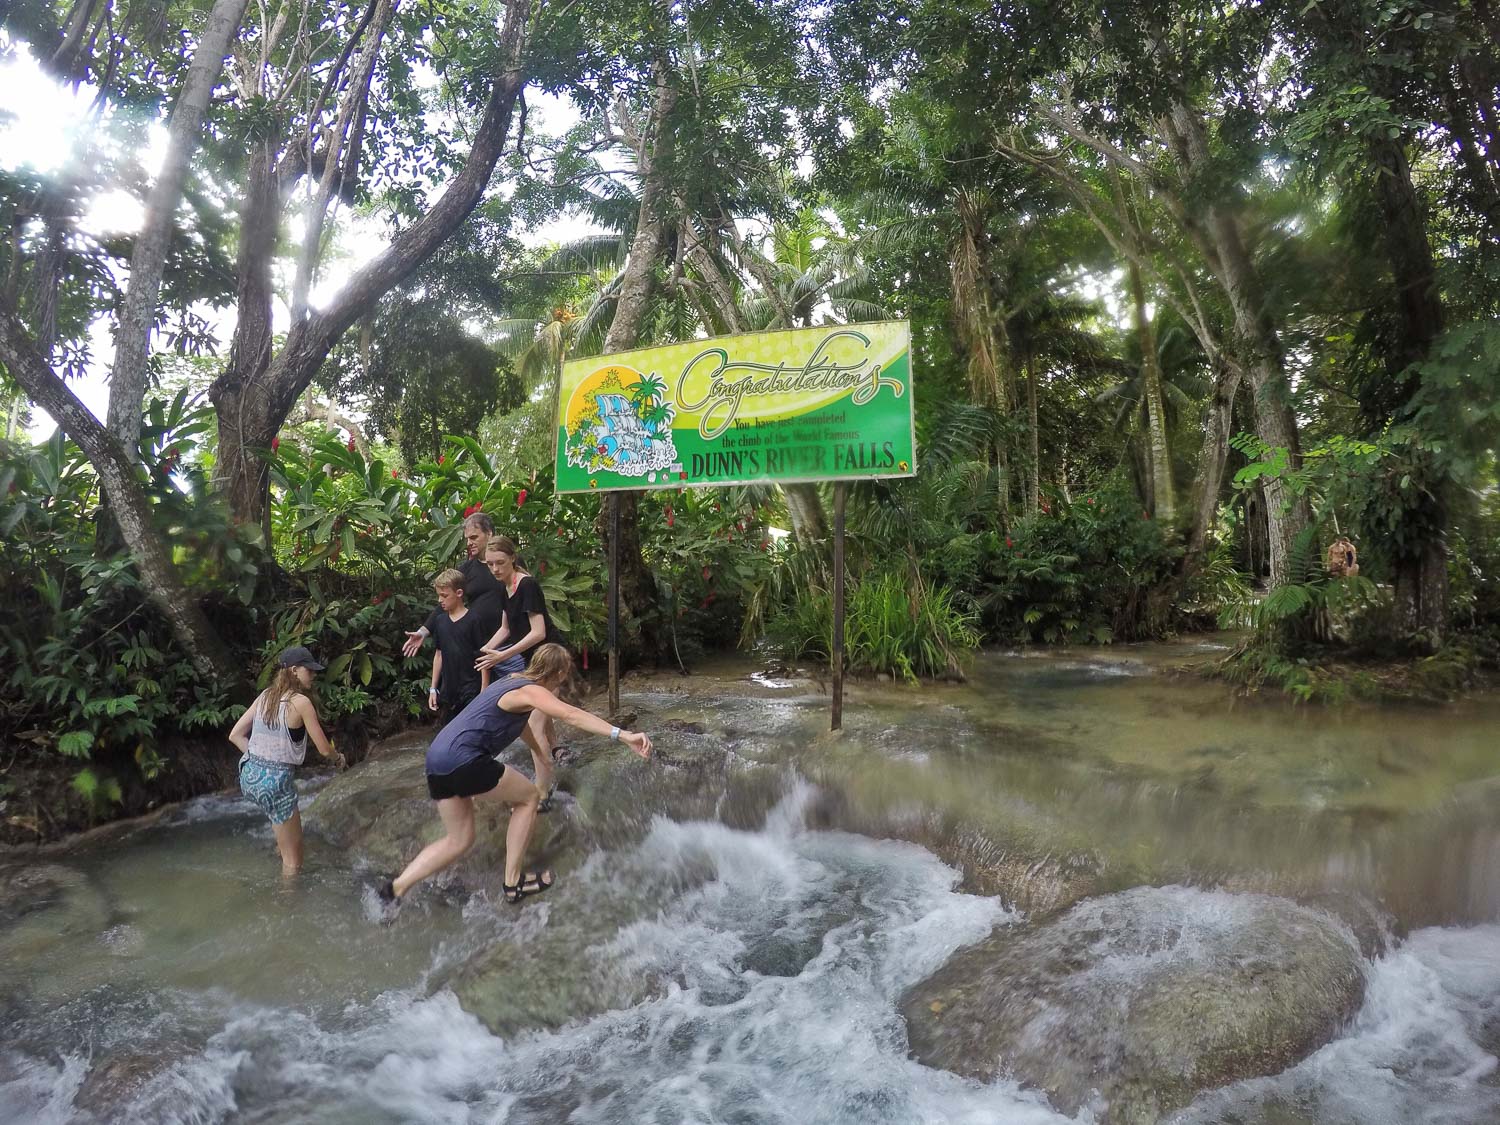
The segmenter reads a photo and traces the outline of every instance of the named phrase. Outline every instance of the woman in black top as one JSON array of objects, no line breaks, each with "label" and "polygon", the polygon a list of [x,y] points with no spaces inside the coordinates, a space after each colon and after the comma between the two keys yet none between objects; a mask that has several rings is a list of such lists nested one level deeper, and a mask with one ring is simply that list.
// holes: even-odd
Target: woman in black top
[{"label": "woman in black top", "polygon": [[[494,536],[489,539],[484,555],[487,566],[500,587],[501,617],[499,627],[484,646],[474,666],[496,677],[523,672],[532,653],[545,643],[563,644],[561,635],[548,617],[543,593],[537,579],[519,567],[517,545],[506,536]],[[553,730],[549,720],[540,739],[541,751],[533,750],[537,786],[544,795],[544,811],[549,808],[554,787]]]}]

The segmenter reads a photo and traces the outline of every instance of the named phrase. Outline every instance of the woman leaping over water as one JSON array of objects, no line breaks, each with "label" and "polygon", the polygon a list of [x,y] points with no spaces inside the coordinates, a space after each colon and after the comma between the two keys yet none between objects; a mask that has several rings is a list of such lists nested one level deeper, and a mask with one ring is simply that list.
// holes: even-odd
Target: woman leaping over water
[{"label": "woman leaping over water", "polygon": [[534,750],[538,749],[533,722],[548,716],[587,732],[603,735],[625,742],[644,759],[650,756],[652,742],[645,733],[623,731],[590,713],[560,700],[554,692],[567,692],[575,680],[571,655],[559,644],[545,644],[538,647],[525,673],[506,675],[487,687],[437,734],[426,755],[427,782],[447,834],[422,850],[400,874],[380,887],[378,894],[385,903],[399,902],[416,884],[455,863],[472,847],[475,839],[474,804],[475,799],[503,802],[512,809],[507,835],[503,887],[506,900],[512,903],[551,888],[554,880],[551,870],[522,872],[522,862],[536,819],[541,792],[521,774],[494,759],[519,736]]}]

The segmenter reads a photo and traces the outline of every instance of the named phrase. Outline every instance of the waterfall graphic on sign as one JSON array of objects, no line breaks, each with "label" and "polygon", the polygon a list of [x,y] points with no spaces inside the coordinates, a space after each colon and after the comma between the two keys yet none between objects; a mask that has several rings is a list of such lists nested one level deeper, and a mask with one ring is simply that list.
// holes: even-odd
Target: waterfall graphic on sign
[{"label": "waterfall graphic on sign", "polygon": [[666,397],[666,384],[655,374],[646,375],[627,367],[611,364],[583,380],[568,401],[566,451],[569,464],[592,472],[606,470],[630,477],[641,477],[651,472],[664,470],[678,460],[670,426],[676,410]]}]

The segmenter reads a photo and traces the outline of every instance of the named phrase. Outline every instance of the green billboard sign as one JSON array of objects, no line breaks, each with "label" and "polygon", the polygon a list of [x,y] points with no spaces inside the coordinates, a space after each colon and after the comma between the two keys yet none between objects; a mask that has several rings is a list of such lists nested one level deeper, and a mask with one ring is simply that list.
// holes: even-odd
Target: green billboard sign
[{"label": "green billboard sign", "polygon": [[757,333],[720,337],[566,362],[563,371],[557,422],[556,481],[558,491],[569,492],[910,476],[916,471],[909,323],[895,321]]}]

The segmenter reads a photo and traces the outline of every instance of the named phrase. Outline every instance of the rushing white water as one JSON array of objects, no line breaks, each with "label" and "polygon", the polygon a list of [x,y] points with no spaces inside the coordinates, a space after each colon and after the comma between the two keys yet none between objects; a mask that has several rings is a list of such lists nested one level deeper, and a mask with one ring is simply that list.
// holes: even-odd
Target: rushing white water
[{"label": "rushing white water", "polygon": [[[462,1009],[450,990],[422,996],[418,984],[322,1011],[249,1004],[220,993],[159,990],[145,1007],[171,1012],[115,1011],[111,1017],[158,1042],[162,1021],[168,1036],[191,1040],[194,1025],[205,1033],[202,1043],[183,1043],[181,1056],[93,1116],[72,1107],[90,1060],[63,1048],[50,1059],[11,1051],[0,1064],[0,1121],[215,1121],[432,1122],[1040,1122],[1061,1120],[1035,1096],[1006,1083],[984,1088],[910,1061],[897,1008],[900,993],[1007,917],[994,900],[955,893],[957,874],[919,847],[802,829],[803,787],[787,797],[760,832],[735,831],[720,824],[657,821],[639,847],[595,857],[572,877],[605,896],[635,885],[658,899],[661,907],[583,950],[558,948],[556,955],[609,961],[620,972],[660,983],[656,998],[552,1031],[498,1038]],[[547,913],[562,905],[539,902],[505,920],[548,940]]]},{"label": "rushing white water", "polygon": [[1500,926],[1490,925],[1464,929],[1432,928],[1414,933],[1403,945],[1373,963],[1364,1006],[1347,1033],[1283,1074],[1236,1085],[1207,1096],[1179,1119],[1183,1125],[1229,1125],[1246,1121],[1315,1122],[1321,1125],[1491,1125],[1500,1119],[1500,1085],[1495,1052],[1500,1045]]},{"label": "rushing white water", "polygon": [[[188,804],[119,843],[80,849],[59,860],[58,902],[9,922],[0,956],[0,1123],[160,1122],[355,1125],[407,1122],[890,1125],[918,1122],[1005,1125],[1069,1120],[1008,1080],[982,1086],[911,1060],[899,1000],[960,947],[1022,920],[992,899],[957,893],[958,874],[921,847],[805,826],[868,823],[796,781],[762,826],[753,830],[619,812],[635,842],[566,861],[558,888],[517,908],[428,886],[386,927],[363,912],[371,890],[350,872],[360,859],[314,837],[298,884],[282,888],[267,823],[247,801],[219,796]],[[1080,980],[1103,995],[1127,993],[1154,972],[1191,971],[1256,888],[1287,894],[1322,891],[1350,917],[1367,906],[1372,930],[1413,931],[1367,967],[1365,1002],[1337,1039],[1284,1073],[1210,1092],[1171,1119],[1185,1125],[1490,1125],[1500,1121],[1500,939],[1492,725],[1483,715],[1457,730],[1393,711],[1339,717],[1227,712],[1221,693],[1027,659],[1036,674],[980,686],[991,723],[975,724],[976,705],[901,698],[821,759],[848,768],[824,793],[910,815],[939,851],[946,814],[1001,875],[1012,828],[1038,881],[1092,878],[1098,846],[1101,897],[1121,873],[1146,885],[1184,878],[1205,890],[1140,890],[1174,928],[1174,945],[1134,958],[1091,946]],[[788,769],[779,741],[809,725],[799,703],[778,698],[732,712],[717,731],[680,730],[662,758],[691,764],[693,739],[723,745],[725,771],[704,770],[705,786],[729,773]],[[754,824],[776,784],[770,779],[752,804],[714,788],[724,821]]]}]

